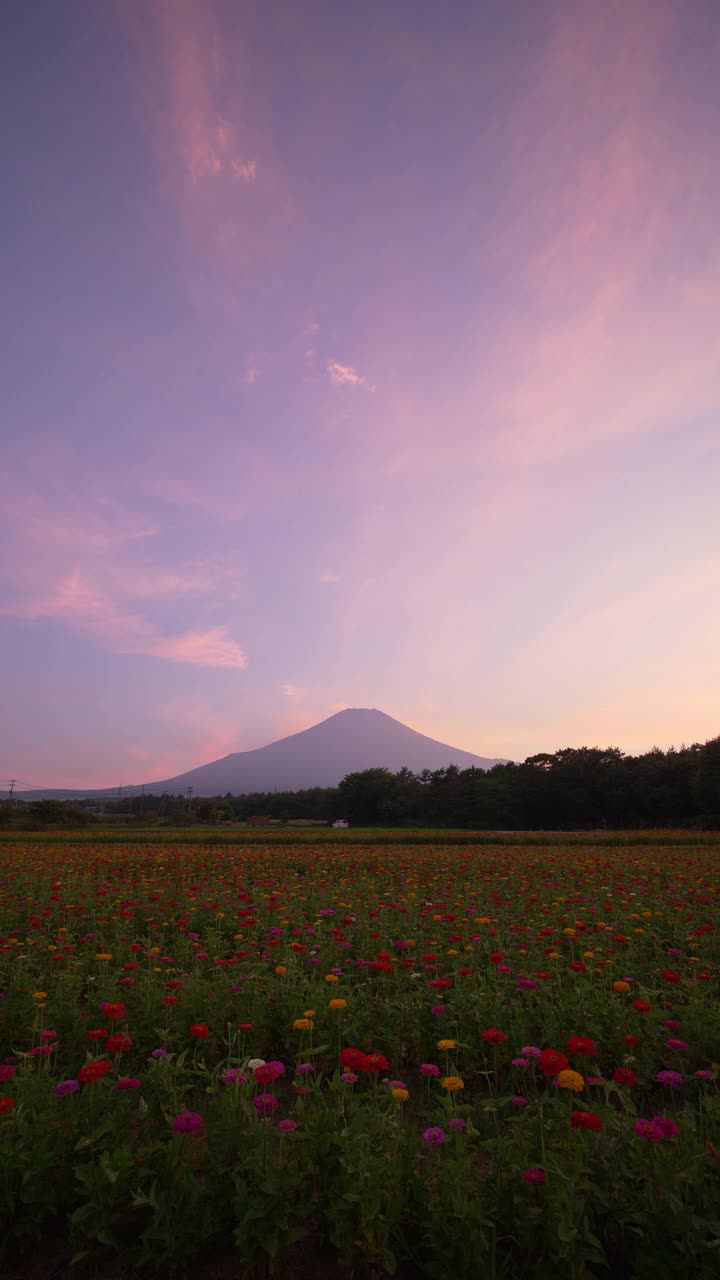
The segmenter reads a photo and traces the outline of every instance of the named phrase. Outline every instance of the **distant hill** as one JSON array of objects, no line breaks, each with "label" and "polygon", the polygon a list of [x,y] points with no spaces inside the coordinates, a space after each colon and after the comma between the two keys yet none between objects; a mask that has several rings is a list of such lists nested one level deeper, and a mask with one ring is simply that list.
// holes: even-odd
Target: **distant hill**
[{"label": "distant hill", "polygon": [[[199,796],[294,790],[337,785],[346,774],[372,767],[385,767],[395,773],[404,766],[417,773],[425,769],[434,770],[453,764],[461,768],[475,767],[486,770],[503,761],[483,757],[449,746],[417,732],[377,709],[346,709],[310,728],[254,750],[234,753],[169,779],[144,783],[146,792],[180,794],[191,788],[194,796]],[[55,790],[18,793],[19,798],[36,799],[43,797],[69,799],[108,793],[104,791]],[[126,793],[135,788],[123,788]]]}]

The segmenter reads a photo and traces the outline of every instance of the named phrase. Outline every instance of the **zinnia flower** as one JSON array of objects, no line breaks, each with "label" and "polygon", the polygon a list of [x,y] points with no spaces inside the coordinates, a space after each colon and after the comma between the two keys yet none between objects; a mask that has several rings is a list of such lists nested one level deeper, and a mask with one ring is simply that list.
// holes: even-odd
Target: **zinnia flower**
[{"label": "zinnia flower", "polygon": [[173,1132],[177,1134],[194,1136],[200,1133],[204,1123],[202,1115],[198,1113],[186,1110],[178,1114],[175,1118],[172,1126]]},{"label": "zinnia flower", "polygon": [[278,1126],[279,1131],[283,1133],[289,1133],[295,1131],[298,1126],[296,1121],[290,1118],[284,1118],[279,1121]]},{"label": "zinnia flower", "polygon": [[0,1116],[8,1113],[15,1107],[16,1103],[14,1098],[8,1096],[0,1097]]},{"label": "zinnia flower", "polygon": [[190,1026],[190,1034],[195,1038],[203,1038],[207,1037],[209,1033],[209,1029],[206,1023],[198,1022]]},{"label": "zinnia flower", "polygon": [[565,1055],[558,1051],[551,1049],[547,1049],[542,1051],[538,1059],[538,1066],[540,1071],[547,1076],[554,1076],[558,1074],[569,1067],[569,1062]]},{"label": "zinnia flower", "polygon": [[524,1174],[524,1179],[528,1184],[537,1185],[545,1183],[547,1180],[547,1175],[540,1167],[534,1167],[526,1170]]},{"label": "zinnia flower", "polygon": [[680,1087],[684,1082],[682,1074],[672,1070],[662,1070],[655,1075],[655,1080],[665,1086],[672,1087]]},{"label": "zinnia flower", "polygon": [[140,1082],[139,1078],[133,1077],[122,1077],[117,1079],[116,1087],[118,1091],[130,1091],[140,1087]]},{"label": "zinnia flower", "polygon": [[572,1036],[567,1040],[566,1049],[569,1054],[578,1055],[586,1058],[592,1056],[597,1056],[597,1048],[595,1043],[592,1039],[582,1036]]},{"label": "zinnia flower", "polygon": [[466,1121],[461,1117],[451,1117],[449,1121],[449,1127],[454,1130],[464,1130],[467,1126]]},{"label": "zinnia flower", "polygon": [[586,1111],[573,1110],[570,1119],[570,1124],[572,1128],[580,1128],[592,1131],[602,1131],[603,1125],[601,1118],[596,1114],[592,1112]]},{"label": "zinnia flower", "polygon": [[459,1076],[447,1076],[442,1081],[442,1087],[449,1092],[453,1092],[464,1088],[464,1082]]},{"label": "zinnia flower", "polygon": [[80,1086],[77,1080],[73,1079],[68,1079],[59,1082],[54,1088],[54,1094],[59,1097],[65,1097],[71,1094],[79,1091]]},{"label": "zinnia flower", "polygon": [[496,1045],[502,1044],[508,1037],[503,1031],[496,1028],[489,1028],[482,1031],[481,1038],[484,1042]]},{"label": "zinnia flower", "polygon": [[631,1087],[637,1084],[637,1077],[634,1071],[627,1067],[619,1067],[614,1071],[612,1079],[616,1083],[624,1086]]},{"label": "zinnia flower", "polygon": [[457,1041],[450,1039],[440,1039],[437,1043],[437,1048],[442,1051],[453,1051],[457,1046]]},{"label": "zinnia flower", "polygon": [[446,1141],[446,1135],[443,1129],[439,1127],[430,1127],[423,1132],[422,1139],[427,1145],[440,1145]]},{"label": "zinnia flower", "polygon": [[259,1083],[264,1084],[271,1083],[285,1074],[285,1067],[282,1062],[275,1060],[265,1062],[254,1071],[254,1079]]},{"label": "zinnia flower", "polygon": [[440,1069],[436,1064],[428,1063],[422,1063],[419,1069],[421,1075],[428,1077],[436,1077],[440,1075]]},{"label": "zinnia flower", "polygon": [[584,1086],[584,1079],[581,1074],[571,1069],[564,1069],[558,1073],[555,1082],[558,1087],[571,1090],[574,1092],[581,1092]]},{"label": "zinnia flower", "polygon": [[253,1106],[262,1114],[266,1116],[271,1114],[278,1108],[279,1104],[278,1099],[272,1094],[265,1093],[257,1095],[253,1100]]}]

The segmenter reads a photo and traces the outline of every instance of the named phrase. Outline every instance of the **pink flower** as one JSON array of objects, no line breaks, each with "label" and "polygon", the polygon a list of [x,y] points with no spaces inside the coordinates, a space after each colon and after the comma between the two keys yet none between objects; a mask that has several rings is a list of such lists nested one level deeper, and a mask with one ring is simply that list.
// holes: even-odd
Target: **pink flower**
[{"label": "pink flower", "polygon": [[440,1069],[436,1064],[428,1063],[424,1063],[419,1066],[420,1074],[427,1077],[435,1077],[440,1075]]},{"label": "pink flower", "polygon": [[298,1127],[296,1122],[290,1118],[283,1118],[278,1125],[278,1129],[283,1133],[289,1133],[295,1131]]},{"label": "pink flower", "polygon": [[446,1140],[446,1135],[443,1129],[438,1127],[430,1127],[423,1132],[422,1139],[427,1145],[442,1145]]},{"label": "pink flower", "polygon": [[117,1080],[116,1087],[118,1091],[130,1091],[140,1087],[140,1079],[133,1077],[122,1077]]},{"label": "pink flower", "polygon": [[679,1133],[679,1129],[675,1121],[668,1117],[660,1115],[655,1115],[651,1122],[663,1139],[664,1138],[673,1139],[677,1137]]},{"label": "pink flower", "polygon": [[682,1040],[673,1038],[666,1040],[666,1047],[673,1051],[680,1052],[685,1052],[688,1048],[688,1044]]},{"label": "pink flower", "polygon": [[524,1174],[524,1179],[528,1184],[537,1185],[545,1183],[547,1180],[547,1175],[540,1167],[533,1167],[526,1170]]}]

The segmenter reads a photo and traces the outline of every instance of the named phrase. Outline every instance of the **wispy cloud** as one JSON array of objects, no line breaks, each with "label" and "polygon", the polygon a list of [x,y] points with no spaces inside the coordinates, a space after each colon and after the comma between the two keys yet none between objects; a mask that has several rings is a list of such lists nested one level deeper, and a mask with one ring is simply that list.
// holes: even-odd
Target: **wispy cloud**
[{"label": "wispy cloud", "polygon": [[200,631],[188,631],[178,634],[164,634],[152,623],[135,613],[127,612],[76,569],[48,595],[16,599],[3,606],[2,611],[7,615],[34,620],[44,619],[58,621],[82,633],[96,637],[114,652],[152,656],[178,662],[211,667],[245,668],[247,664],[246,654],[230,636],[227,626],[220,626]]},{"label": "wispy cloud", "polygon": [[284,683],[282,686],[282,693],[293,702],[298,703],[302,701],[305,695],[305,691],[300,687],[292,683]]},{"label": "wispy cloud", "polygon": [[333,384],[339,386],[368,387],[369,390],[373,390],[365,377],[358,373],[354,367],[348,365],[344,365],[337,361],[328,361],[326,365],[326,369],[330,379]]},{"label": "wispy cloud", "polygon": [[324,571],[320,574],[319,579],[320,583],[325,584],[334,584],[340,582],[340,577],[336,572],[327,570],[329,571]]}]

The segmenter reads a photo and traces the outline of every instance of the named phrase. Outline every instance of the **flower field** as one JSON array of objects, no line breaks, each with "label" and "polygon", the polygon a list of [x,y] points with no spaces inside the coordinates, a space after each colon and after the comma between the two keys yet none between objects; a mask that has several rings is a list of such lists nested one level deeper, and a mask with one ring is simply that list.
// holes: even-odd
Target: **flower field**
[{"label": "flower field", "polygon": [[236,1275],[308,1275],[308,1257],[334,1269],[322,1275],[465,1277],[720,1277],[720,1010],[718,932],[720,861],[716,848],[344,847],[322,842],[313,847],[0,845],[0,1249],[14,1276],[48,1236],[56,1242],[58,1259],[108,1275],[121,1257],[124,1275],[163,1276],[188,1267],[199,1277],[208,1258],[234,1250]]}]

